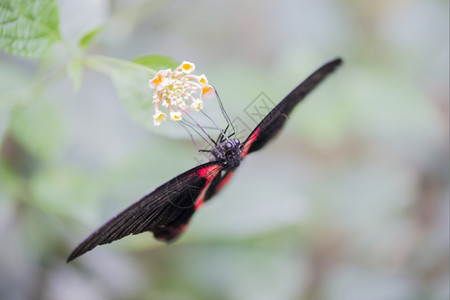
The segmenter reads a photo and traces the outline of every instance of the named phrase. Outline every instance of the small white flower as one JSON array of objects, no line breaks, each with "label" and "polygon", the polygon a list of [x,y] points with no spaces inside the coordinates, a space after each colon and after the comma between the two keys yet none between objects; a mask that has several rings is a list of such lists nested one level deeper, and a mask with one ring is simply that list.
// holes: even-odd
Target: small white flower
[{"label": "small white flower", "polygon": [[185,61],[183,61],[181,65],[177,68],[180,68],[183,73],[188,74],[192,73],[195,69],[195,65],[193,63]]},{"label": "small white flower", "polygon": [[157,111],[153,116],[153,121],[155,126],[159,126],[163,120],[164,121],[167,117],[167,115],[161,112],[162,111]]},{"label": "small white flower", "polygon": [[199,83],[203,86],[207,86],[208,85],[208,81],[205,75],[203,74],[199,76],[198,79]]},{"label": "small white flower", "polygon": [[177,121],[182,120],[182,116],[181,112],[178,111],[174,112],[176,111],[171,111],[170,114],[170,119],[174,121]]},{"label": "small white flower", "polygon": [[196,99],[191,105],[191,107],[193,110],[198,111],[202,109],[203,109],[203,101],[199,99]]},{"label": "small white flower", "polygon": [[150,80],[149,83],[150,88],[157,88],[163,85],[165,79],[167,75],[168,71],[170,71],[170,69],[166,70],[160,70],[155,76],[155,77]]}]

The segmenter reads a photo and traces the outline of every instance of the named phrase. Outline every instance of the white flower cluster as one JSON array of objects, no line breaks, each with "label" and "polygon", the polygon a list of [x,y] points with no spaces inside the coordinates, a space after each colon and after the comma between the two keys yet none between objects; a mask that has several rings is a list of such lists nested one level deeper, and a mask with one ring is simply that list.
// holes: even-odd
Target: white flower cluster
[{"label": "white flower cluster", "polygon": [[191,73],[195,70],[195,64],[185,61],[173,71],[169,69],[159,71],[149,82],[149,86],[155,89],[153,97],[155,112],[153,116],[154,125],[159,126],[168,116],[160,110],[160,105],[169,110],[170,120],[178,121],[182,119],[182,111],[188,108],[186,101],[191,101],[189,107],[196,111],[203,109],[203,98],[210,98],[215,96],[214,88],[209,84],[205,75],[198,76]]}]

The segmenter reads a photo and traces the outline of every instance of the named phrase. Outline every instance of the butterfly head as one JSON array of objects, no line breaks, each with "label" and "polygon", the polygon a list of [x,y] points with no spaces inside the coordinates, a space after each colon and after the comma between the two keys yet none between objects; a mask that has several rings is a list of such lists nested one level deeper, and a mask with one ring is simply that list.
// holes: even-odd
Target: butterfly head
[{"label": "butterfly head", "polygon": [[241,157],[241,153],[240,144],[241,144],[240,140],[236,138],[234,139],[227,138],[222,142],[217,144],[217,148],[218,152],[214,154],[217,160],[218,160],[228,169],[233,169],[240,165]]}]

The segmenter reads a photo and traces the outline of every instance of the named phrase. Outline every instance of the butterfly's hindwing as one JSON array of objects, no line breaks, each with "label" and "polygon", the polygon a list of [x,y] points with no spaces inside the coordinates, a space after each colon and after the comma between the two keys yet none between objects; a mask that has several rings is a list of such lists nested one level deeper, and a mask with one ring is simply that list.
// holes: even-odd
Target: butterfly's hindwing
[{"label": "butterfly's hindwing", "polygon": [[234,171],[230,170],[222,170],[220,174],[214,178],[214,179],[209,186],[206,192],[205,197],[205,201],[207,201],[220,191],[228,182],[231,178],[234,173]]},{"label": "butterfly's hindwing", "polygon": [[172,240],[178,236],[186,226],[195,210],[196,204],[204,194],[208,186],[221,170],[222,166],[215,162],[210,162],[189,170],[167,182],[120,213],[89,236],[72,252],[67,261],[70,261],[99,245],[106,244],[122,238],[131,234],[138,234],[147,231],[152,231],[157,239],[168,241]]}]

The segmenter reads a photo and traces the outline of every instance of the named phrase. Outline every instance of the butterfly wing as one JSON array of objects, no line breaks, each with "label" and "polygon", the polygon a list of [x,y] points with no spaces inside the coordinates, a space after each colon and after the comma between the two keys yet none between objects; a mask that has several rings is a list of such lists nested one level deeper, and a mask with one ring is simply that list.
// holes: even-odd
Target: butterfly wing
[{"label": "butterfly wing", "polygon": [[305,98],[305,96],[315,88],[322,80],[339,66],[342,62],[342,60],[338,58],[327,63],[318,69],[292,91],[260,122],[242,145],[242,150],[241,157],[244,158],[247,154],[258,150],[261,148],[278,133],[284,124],[295,105]]},{"label": "butterfly wing", "polygon": [[[241,147],[241,158],[243,158],[249,153],[260,149],[279,132],[293,108],[329,74],[342,63],[342,59],[336,59],[328,63],[327,63],[317,70],[312,74],[296,88],[283,99],[256,127],[246,140]],[[234,170],[221,170],[217,176],[213,179],[206,192],[202,202],[197,202],[199,207],[203,202],[208,200],[222,189],[228,182],[234,174]]]},{"label": "butterfly wing", "polygon": [[110,243],[132,234],[138,234],[147,231],[151,231],[158,240],[166,241],[170,241],[176,238],[179,234],[183,232],[192,215],[203,201],[208,187],[221,171],[222,166],[216,162],[210,162],[186,171],[164,184],[129,207],[120,213],[89,236],[71,253],[66,262],[68,262],[100,245]]}]

